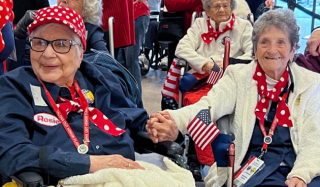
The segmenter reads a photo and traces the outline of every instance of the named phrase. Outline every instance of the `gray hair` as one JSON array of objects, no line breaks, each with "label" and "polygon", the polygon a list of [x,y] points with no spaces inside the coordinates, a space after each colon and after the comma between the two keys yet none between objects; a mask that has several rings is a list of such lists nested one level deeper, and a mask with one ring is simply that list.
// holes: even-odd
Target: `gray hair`
[{"label": "gray hair", "polygon": [[[202,0],[203,8],[205,11],[209,11],[211,7],[212,1],[213,0]],[[230,0],[231,8],[233,12],[237,6],[237,1],[235,0]]]},{"label": "gray hair", "polygon": [[[79,44],[81,45],[75,45],[77,50],[77,55],[79,58],[81,54],[83,51],[82,45],[83,47],[83,45],[81,40],[79,36],[72,30],[70,28],[66,26],[66,28],[68,28],[68,31],[71,35],[72,39],[78,43]],[[46,28],[52,25],[62,25],[58,23],[49,23],[47,24],[41,25],[34,29],[30,34],[30,38],[32,37],[41,35],[42,32],[45,32]],[[62,37],[61,39],[63,39]]]},{"label": "gray hair", "polygon": [[299,43],[299,31],[300,29],[297,23],[297,21],[294,14],[292,10],[288,9],[285,10],[281,9],[276,9],[274,10],[270,10],[260,16],[253,26],[252,40],[253,46],[253,51],[254,53],[257,49],[257,45],[259,40],[259,36],[264,32],[264,30],[273,26],[283,31],[288,33],[289,39],[291,46],[291,51],[295,46],[295,50],[299,48],[298,41]]},{"label": "gray hair", "polygon": [[85,23],[90,23],[96,25],[101,25],[102,21],[102,4],[101,0],[83,0],[84,2],[83,6],[83,10],[81,14]]}]

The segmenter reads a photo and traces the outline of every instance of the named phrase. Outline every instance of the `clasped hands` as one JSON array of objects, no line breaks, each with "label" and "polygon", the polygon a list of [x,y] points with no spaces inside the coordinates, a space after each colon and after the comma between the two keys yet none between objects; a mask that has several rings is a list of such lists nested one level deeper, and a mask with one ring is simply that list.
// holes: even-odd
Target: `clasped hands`
[{"label": "clasped hands", "polygon": [[167,111],[160,111],[162,112],[155,113],[150,115],[150,118],[147,123],[146,128],[148,135],[153,142],[156,143],[164,141],[174,141],[177,139],[179,131],[177,126],[174,120]]}]

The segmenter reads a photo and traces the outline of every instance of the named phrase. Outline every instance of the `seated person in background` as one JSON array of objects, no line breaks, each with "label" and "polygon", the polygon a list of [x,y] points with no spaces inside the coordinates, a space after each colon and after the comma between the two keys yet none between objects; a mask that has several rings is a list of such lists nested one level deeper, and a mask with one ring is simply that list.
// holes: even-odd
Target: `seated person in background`
[{"label": "seated person in background", "polygon": [[133,141],[129,135],[134,132],[143,129],[148,117],[145,110],[134,107],[133,103],[127,99],[119,89],[120,83],[110,70],[102,67],[97,68],[95,64],[82,62],[83,53],[86,49],[86,31],[81,16],[73,10],[59,6],[40,9],[35,16],[35,20],[28,28],[31,46],[30,57],[32,67],[21,67],[7,73],[0,77],[1,92],[0,133],[0,172],[5,180],[10,176],[20,171],[35,171],[40,172],[50,185],[57,184],[57,180],[70,176],[85,174],[106,168],[144,169],[134,161]]},{"label": "seated person in background", "polygon": [[[102,5],[101,0],[91,1],[93,0],[57,0],[57,5],[60,6],[70,8],[74,10],[79,13],[82,17],[84,21],[87,32],[87,41],[86,43],[87,47],[85,53],[90,53],[90,49],[94,49],[104,51],[108,51],[106,41],[103,39],[104,33],[102,29],[99,25],[101,24],[102,14]],[[28,37],[27,30],[27,26],[32,22],[34,18],[33,19],[34,14],[27,12],[23,18],[18,22],[17,26],[14,31],[16,39],[17,57],[17,62],[11,62],[7,70],[11,70],[17,67],[24,65],[30,65],[29,54],[29,47],[26,47],[26,38]]]},{"label": "seated person in background", "polygon": [[[186,35],[179,41],[175,54],[178,58],[186,60],[192,68],[191,73],[195,72],[201,74],[196,77],[207,77],[211,72],[213,68],[218,68],[217,71],[220,70],[218,66],[222,67],[222,63],[224,54],[224,46],[222,43],[223,38],[228,35],[231,39],[230,57],[240,59],[252,59],[252,44],[251,40],[252,32],[252,26],[249,21],[245,20],[234,15],[233,11],[236,7],[236,0],[202,0],[203,6],[205,13],[202,18],[197,18],[192,26],[188,30]],[[188,105],[196,102],[211,89],[212,84],[208,84],[197,91],[191,93],[185,94],[183,104]],[[190,82],[188,78],[184,78],[180,84],[182,92],[188,91],[190,86],[194,84],[196,78],[190,77]]]},{"label": "seated person in background", "polygon": [[231,39],[230,57],[242,59],[252,59],[252,44],[251,40],[252,32],[252,27],[249,22],[235,16],[232,12],[236,7],[236,0],[202,0],[205,13],[202,18],[196,19],[194,24],[189,28],[186,35],[180,40],[176,50],[175,55],[179,58],[186,60],[195,71],[202,74],[206,73],[210,73],[214,65],[214,62],[221,67],[224,53],[224,46],[221,42],[224,37],[228,35]]},{"label": "seated person in background", "polygon": [[[300,67],[292,61],[295,51],[298,47],[299,37],[299,29],[294,14],[291,10],[276,9],[267,12],[260,16],[253,26],[252,40],[254,53],[254,60],[249,64],[237,64],[228,67],[222,79],[209,91],[208,96],[203,97],[200,101],[192,105],[184,107],[178,110],[172,110],[164,111],[151,115],[146,127],[150,137],[155,142],[173,140],[177,137],[178,130],[188,134],[188,125],[200,110],[211,107],[211,114],[213,122],[226,115],[231,116],[231,124],[235,137],[235,171],[239,170],[251,156],[260,157],[264,161],[265,167],[248,180],[244,187],[263,186],[315,187],[320,185],[320,148],[320,128],[319,124],[320,118],[320,75]],[[211,166],[208,176],[205,178],[206,186],[222,186],[227,178],[227,168],[217,168],[217,162]],[[211,147],[217,156],[215,146]]]},{"label": "seated person in background", "polygon": [[318,28],[316,28],[311,34],[311,35],[307,42],[307,47],[304,54],[299,54],[299,55],[296,60],[296,63],[301,66],[305,68],[315,72],[320,73],[320,55],[319,57],[320,51],[320,47],[319,49],[320,41],[320,29]]}]

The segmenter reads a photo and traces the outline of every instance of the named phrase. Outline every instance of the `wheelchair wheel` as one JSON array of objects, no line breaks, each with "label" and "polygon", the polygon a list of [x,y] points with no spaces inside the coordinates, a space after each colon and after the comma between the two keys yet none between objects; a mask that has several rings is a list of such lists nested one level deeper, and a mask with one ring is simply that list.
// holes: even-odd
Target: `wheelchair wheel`
[{"label": "wheelchair wheel", "polygon": [[139,63],[142,77],[143,76],[145,75],[149,72],[150,68],[149,62],[148,59],[144,56],[146,55],[142,54],[139,56]]}]

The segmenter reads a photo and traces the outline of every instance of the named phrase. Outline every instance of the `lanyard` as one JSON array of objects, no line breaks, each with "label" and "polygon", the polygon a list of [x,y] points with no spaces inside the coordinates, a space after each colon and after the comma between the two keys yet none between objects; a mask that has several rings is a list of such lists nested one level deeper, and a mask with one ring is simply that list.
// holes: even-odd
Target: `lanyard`
[{"label": "lanyard", "polygon": [[[264,121],[260,120],[259,121],[260,128],[264,136],[263,142],[263,146],[261,150],[261,155],[260,153],[259,160],[267,151],[268,145],[272,143],[272,138],[274,134],[274,132],[278,122],[278,119],[276,115],[275,114],[274,120],[273,118],[272,124],[269,130],[269,131],[267,136],[266,130],[264,125]],[[288,92],[286,92],[282,98],[284,102],[285,101],[286,101],[288,94]]]},{"label": "lanyard", "polygon": [[86,106],[81,106],[84,112],[83,111],[83,116],[84,128],[83,126],[84,131],[84,135],[83,140],[84,144],[80,144],[80,143],[70,126],[69,124],[63,116],[60,110],[56,104],[54,100],[42,81],[38,78],[39,81],[42,85],[45,91],[46,96],[48,97],[50,103],[53,108],[53,109],[63,126],[66,131],[73,142],[79,153],[84,154],[88,153],[89,139],[89,106],[87,101],[84,96],[76,79],[74,79],[74,84],[76,92],[79,94],[81,101],[82,99],[82,104]]}]

